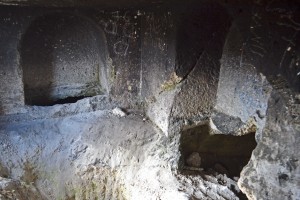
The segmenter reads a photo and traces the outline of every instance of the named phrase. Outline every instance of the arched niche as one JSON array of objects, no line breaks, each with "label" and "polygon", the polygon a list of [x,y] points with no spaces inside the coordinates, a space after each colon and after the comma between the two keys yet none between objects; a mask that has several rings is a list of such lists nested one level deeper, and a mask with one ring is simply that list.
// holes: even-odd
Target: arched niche
[{"label": "arched niche", "polygon": [[25,100],[25,104],[30,105],[52,105],[58,101],[63,102],[64,99],[73,99],[102,94],[108,92],[107,77],[106,79],[107,71],[106,62],[107,58],[106,41],[104,33],[101,28],[87,18],[66,13],[54,13],[48,15],[39,17],[31,23],[22,37],[19,49],[21,62],[20,62],[23,72],[23,76]]}]

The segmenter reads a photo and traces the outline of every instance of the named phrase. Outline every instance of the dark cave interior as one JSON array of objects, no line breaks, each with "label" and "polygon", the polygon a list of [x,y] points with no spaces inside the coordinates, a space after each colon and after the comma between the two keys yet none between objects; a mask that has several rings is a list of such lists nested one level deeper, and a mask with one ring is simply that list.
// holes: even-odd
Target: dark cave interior
[{"label": "dark cave interior", "polygon": [[185,166],[188,166],[187,160],[190,155],[195,152],[199,153],[201,159],[201,163],[200,168],[203,168],[205,172],[209,172],[212,169],[218,173],[223,173],[230,177],[239,177],[242,169],[249,161],[251,156],[252,152],[257,145],[255,139],[255,133],[250,133],[246,135],[241,136],[225,135],[218,134],[214,135],[210,135],[210,127],[207,125],[202,125],[182,131],[181,135],[181,148],[180,146],[182,158],[181,159]]}]

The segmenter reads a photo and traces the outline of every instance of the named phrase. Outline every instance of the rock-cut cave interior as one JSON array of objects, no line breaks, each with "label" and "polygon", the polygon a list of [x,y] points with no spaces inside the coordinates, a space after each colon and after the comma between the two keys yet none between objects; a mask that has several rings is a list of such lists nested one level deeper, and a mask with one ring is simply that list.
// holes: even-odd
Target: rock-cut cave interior
[{"label": "rock-cut cave interior", "polygon": [[300,200],[300,2],[296,0],[138,0],[0,0],[0,200],[228,200]]}]

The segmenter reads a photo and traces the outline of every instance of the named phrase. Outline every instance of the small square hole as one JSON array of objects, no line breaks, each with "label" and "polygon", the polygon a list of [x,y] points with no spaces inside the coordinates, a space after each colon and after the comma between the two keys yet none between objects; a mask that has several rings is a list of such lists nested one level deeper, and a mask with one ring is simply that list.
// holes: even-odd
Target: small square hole
[{"label": "small square hole", "polygon": [[240,136],[217,134],[212,135],[209,125],[205,124],[183,130],[181,134],[180,145],[181,157],[181,161],[182,169],[185,173],[189,171],[201,171],[203,168],[203,173],[214,171],[221,174],[225,174],[229,177],[239,177],[242,170],[245,165],[249,162],[252,152],[256,146],[255,133],[250,133],[246,135]]}]

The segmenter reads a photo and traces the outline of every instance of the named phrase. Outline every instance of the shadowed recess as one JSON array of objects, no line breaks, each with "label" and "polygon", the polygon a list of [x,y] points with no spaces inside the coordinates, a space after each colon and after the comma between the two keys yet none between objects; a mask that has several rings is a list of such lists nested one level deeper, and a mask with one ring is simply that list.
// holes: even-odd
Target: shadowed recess
[{"label": "shadowed recess", "polygon": [[23,72],[23,76],[25,99],[26,105],[49,105],[61,99],[65,99],[72,97],[92,96],[104,93],[103,80],[103,72],[105,71],[106,49],[106,45],[104,33],[98,26],[88,19],[81,17],[69,14],[54,13],[54,14],[43,16],[38,18],[32,22],[24,34],[20,45],[21,65]]},{"label": "shadowed recess", "polygon": [[181,159],[184,165],[188,167],[196,167],[194,166],[190,166],[191,159],[197,160],[197,157],[192,158],[191,155],[198,153],[200,157],[200,164],[199,168],[203,168],[205,172],[210,172],[208,171],[213,170],[221,174],[226,174],[230,177],[239,177],[241,171],[245,165],[249,162],[252,152],[256,146],[255,133],[250,133],[246,135],[242,136],[222,135],[209,135],[210,127],[207,125],[203,125],[192,128],[183,131],[181,135]]}]

